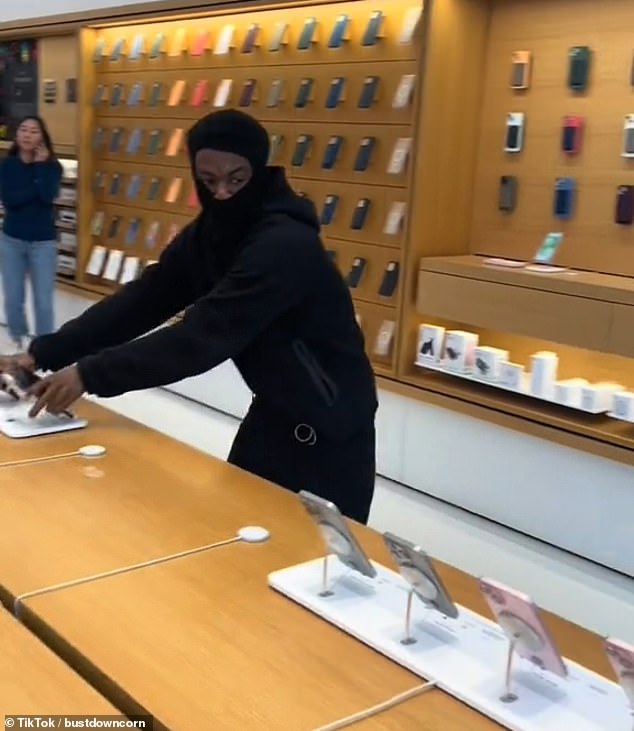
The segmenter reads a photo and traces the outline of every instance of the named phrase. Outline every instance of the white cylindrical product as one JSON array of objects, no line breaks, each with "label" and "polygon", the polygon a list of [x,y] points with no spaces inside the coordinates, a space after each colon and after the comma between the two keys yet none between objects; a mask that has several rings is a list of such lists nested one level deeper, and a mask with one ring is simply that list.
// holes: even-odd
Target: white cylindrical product
[{"label": "white cylindrical product", "polygon": [[541,351],[531,356],[531,367],[530,390],[531,395],[539,398],[548,399],[552,399],[554,392],[554,386],[557,374],[558,364],[558,357],[556,353],[548,351]]}]

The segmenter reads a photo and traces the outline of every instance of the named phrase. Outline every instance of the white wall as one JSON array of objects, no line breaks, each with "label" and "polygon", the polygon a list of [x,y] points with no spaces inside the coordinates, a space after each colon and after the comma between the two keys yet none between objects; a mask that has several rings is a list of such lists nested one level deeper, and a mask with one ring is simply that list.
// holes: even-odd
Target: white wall
[{"label": "white wall", "polygon": [[[631,524],[634,511],[634,468],[587,454],[447,410],[381,390],[377,422],[378,472],[385,477],[606,566],[634,576],[634,531]],[[235,368],[228,362],[210,372],[177,384],[169,389],[240,419],[252,399]],[[59,291],[57,298],[58,323],[77,315],[90,303],[84,298]]]}]

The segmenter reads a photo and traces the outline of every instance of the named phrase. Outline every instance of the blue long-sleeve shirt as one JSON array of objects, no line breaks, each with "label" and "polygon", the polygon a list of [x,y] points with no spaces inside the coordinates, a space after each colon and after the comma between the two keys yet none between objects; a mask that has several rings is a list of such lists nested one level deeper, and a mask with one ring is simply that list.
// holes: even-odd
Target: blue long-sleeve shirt
[{"label": "blue long-sleeve shirt", "polygon": [[7,236],[26,241],[39,241],[54,240],[56,236],[54,202],[59,192],[62,173],[62,167],[58,161],[50,160],[43,162],[25,163],[17,156],[10,156],[4,159],[0,168],[0,199],[5,207],[4,231]]}]

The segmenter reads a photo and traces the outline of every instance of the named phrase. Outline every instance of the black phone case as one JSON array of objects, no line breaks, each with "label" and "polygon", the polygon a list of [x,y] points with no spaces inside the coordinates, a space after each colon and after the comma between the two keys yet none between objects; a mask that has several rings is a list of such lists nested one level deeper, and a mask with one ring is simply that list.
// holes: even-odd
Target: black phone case
[{"label": "black phone case", "polygon": [[397,286],[399,278],[400,266],[398,262],[389,262],[384,274],[378,293],[380,297],[389,298],[393,296]]},{"label": "black phone case", "polygon": [[579,128],[570,126],[563,126],[562,130],[561,147],[562,151],[567,152],[572,152],[575,148],[576,138]]},{"label": "black phone case", "polygon": [[117,128],[113,131],[110,143],[109,150],[112,154],[118,152],[123,132],[122,128]]},{"label": "black phone case", "polygon": [[361,230],[365,223],[369,211],[370,205],[369,199],[362,199],[355,208],[351,223],[351,229],[356,230]]},{"label": "black phone case", "polygon": [[510,212],[514,211],[517,203],[518,182],[516,177],[514,176],[505,175],[500,177],[500,183],[498,207],[500,211]]},{"label": "black phone case", "polygon": [[374,101],[379,79],[375,76],[367,78],[364,82],[358,103],[358,108],[367,109],[371,107]]},{"label": "black phone case", "polygon": [[369,166],[376,139],[373,137],[368,137],[363,139],[359,147],[354,165],[354,171],[361,172],[366,171]]},{"label": "black phone case", "polygon": [[157,199],[160,189],[161,182],[160,179],[155,177],[150,182],[148,189],[147,199],[152,201]]},{"label": "black phone case", "polygon": [[583,91],[588,87],[591,58],[591,52],[589,47],[585,46],[577,46],[570,49],[569,58],[568,87],[574,91]]},{"label": "black phone case", "polygon": [[615,223],[623,225],[632,225],[634,218],[634,186],[630,185],[619,186],[617,191],[615,217]]},{"label": "black phone case", "polygon": [[519,125],[509,125],[506,129],[505,147],[511,149],[516,149],[519,141],[520,127]]},{"label": "black phone case", "polygon": [[304,163],[309,149],[312,142],[312,137],[309,135],[304,135],[300,140],[298,138],[291,163],[295,167],[301,167]]},{"label": "black phone case", "polygon": [[634,153],[634,128],[630,128],[625,131],[624,150],[625,153],[632,154]]},{"label": "black phone case", "polygon": [[254,25],[250,26],[245,37],[241,51],[244,54],[248,54],[253,52],[257,39],[261,27],[257,24],[252,24]]},{"label": "black phone case", "polygon": [[256,79],[249,79],[245,82],[239,101],[239,106],[244,107],[249,107],[252,101],[255,92],[256,86]]},{"label": "black phone case", "polygon": [[295,102],[295,108],[305,108],[309,100],[312,88],[314,83],[314,79],[310,78],[306,78],[301,81],[300,85]]},{"label": "black phone case", "polygon": [[304,24],[297,46],[297,50],[305,50],[309,49],[317,26],[316,20],[312,19],[308,19]]},{"label": "black phone case", "polygon": [[358,286],[360,282],[367,264],[366,260],[363,258],[356,258],[346,278],[346,282],[349,287],[354,289]]},{"label": "black phone case", "polygon": [[108,238],[115,238],[118,232],[120,221],[121,220],[119,216],[114,216],[110,224],[108,232]]},{"label": "black phone case", "polygon": [[109,192],[110,196],[115,196],[119,193],[121,178],[119,174],[114,174],[112,178]]},{"label": "black phone case", "polygon": [[510,82],[510,87],[514,89],[520,89],[524,88],[525,79],[526,71],[526,63],[522,62],[512,63]]}]

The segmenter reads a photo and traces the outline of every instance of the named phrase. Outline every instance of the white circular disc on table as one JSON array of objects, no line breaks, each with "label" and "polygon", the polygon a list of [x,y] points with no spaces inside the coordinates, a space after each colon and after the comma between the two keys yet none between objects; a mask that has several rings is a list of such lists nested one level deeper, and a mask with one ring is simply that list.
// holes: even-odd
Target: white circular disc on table
[{"label": "white circular disc on table", "polygon": [[88,457],[98,457],[103,456],[106,452],[106,448],[100,445],[86,445],[81,447],[78,451],[81,456]]},{"label": "white circular disc on table", "polygon": [[259,543],[268,540],[270,536],[270,532],[265,528],[257,526],[248,526],[241,528],[238,532],[238,537],[249,543]]}]

